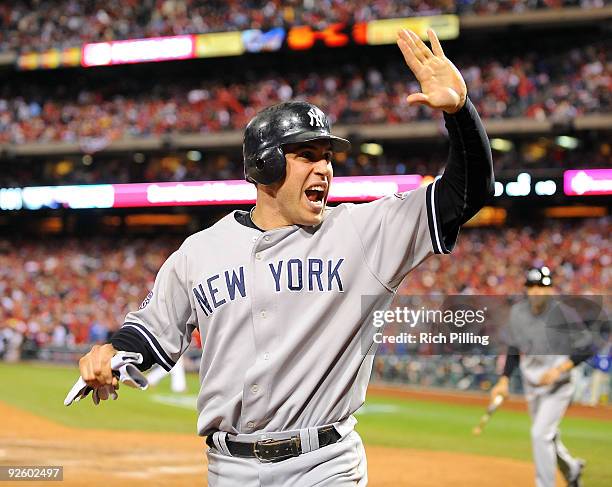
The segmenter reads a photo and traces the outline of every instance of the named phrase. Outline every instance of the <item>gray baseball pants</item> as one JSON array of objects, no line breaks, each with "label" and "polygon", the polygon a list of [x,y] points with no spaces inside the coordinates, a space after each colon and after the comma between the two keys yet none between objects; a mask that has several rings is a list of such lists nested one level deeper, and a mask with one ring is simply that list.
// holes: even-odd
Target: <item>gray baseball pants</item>
[{"label": "gray baseball pants", "polygon": [[566,382],[546,393],[528,397],[529,412],[532,420],[531,435],[534,462],[536,469],[536,487],[555,487],[556,468],[557,464],[567,481],[574,476],[579,468],[578,460],[573,457],[561,441],[559,427],[560,422],[570,403],[573,393],[573,384]]},{"label": "gray baseball pants", "polygon": [[276,463],[262,463],[257,459],[233,457],[223,454],[214,448],[208,449],[208,486],[213,487],[309,487],[313,486],[358,487],[367,486],[367,466],[365,452],[362,441],[357,432],[353,431],[334,444]]}]

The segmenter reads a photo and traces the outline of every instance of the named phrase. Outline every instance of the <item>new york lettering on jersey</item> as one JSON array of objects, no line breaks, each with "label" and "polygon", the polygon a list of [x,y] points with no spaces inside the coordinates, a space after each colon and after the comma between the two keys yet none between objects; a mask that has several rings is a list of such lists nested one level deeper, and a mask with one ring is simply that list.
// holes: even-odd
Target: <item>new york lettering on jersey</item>
[{"label": "new york lettering on jersey", "polygon": [[[293,258],[269,263],[268,268],[270,272],[268,285],[277,292],[287,291],[292,292],[306,291],[315,292],[343,292],[344,288],[341,274],[341,267],[345,259],[323,259],[310,257],[305,259]],[[247,297],[247,291],[244,265],[236,269],[226,270],[207,277],[200,281],[192,290],[195,299],[205,316],[209,316],[218,308],[234,300]]]}]

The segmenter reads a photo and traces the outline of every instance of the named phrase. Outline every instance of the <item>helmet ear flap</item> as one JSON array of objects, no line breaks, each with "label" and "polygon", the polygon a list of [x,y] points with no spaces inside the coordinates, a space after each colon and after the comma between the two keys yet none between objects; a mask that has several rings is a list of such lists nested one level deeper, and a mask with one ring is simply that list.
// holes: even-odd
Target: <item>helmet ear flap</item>
[{"label": "helmet ear flap", "polygon": [[260,184],[267,185],[271,184],[279,180],[284,176],[285,170],[285,156],[281,147],[277,146],[273,146],[262,150],[258,152],[246,160],[246,176],[247,180]]}]

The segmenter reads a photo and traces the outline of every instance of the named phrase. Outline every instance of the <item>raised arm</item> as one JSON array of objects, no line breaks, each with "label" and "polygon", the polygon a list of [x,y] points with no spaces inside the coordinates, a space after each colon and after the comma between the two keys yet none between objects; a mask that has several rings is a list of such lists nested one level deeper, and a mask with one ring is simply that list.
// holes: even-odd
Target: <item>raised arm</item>
[{"label": "raised arm", "polygon": [[413,31],[401,30],[397,41],[406,62],[420,84],[421,92],[409,94],[407,102],[426,105],[431,108],[443,110],[450,141],[449,157],[443,175],[435,184],[433,196],[440,211],[436,217],[442,230],[443,240],[450,244],[454,241],[460,226],[474,216],[494,194],[494,180],[492,158],[489,142],[484,127],[476,110],[467,95],[467,87],[459,71],[445,55],[435,32],[429,28],[428,35],[432,47],[431,51]]}]

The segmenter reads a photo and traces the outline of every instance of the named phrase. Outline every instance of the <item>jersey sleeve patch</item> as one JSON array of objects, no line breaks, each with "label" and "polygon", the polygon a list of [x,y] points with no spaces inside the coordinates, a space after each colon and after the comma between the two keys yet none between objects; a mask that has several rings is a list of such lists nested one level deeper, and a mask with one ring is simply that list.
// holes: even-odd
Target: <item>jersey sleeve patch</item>
[{"label": "jersey sleeve patch", "polygon": [[153,291],[150,291],[145,298],[141,304],[139,308],[139,309],[143,309],[147,306],[151,299],[153,295]]}]

